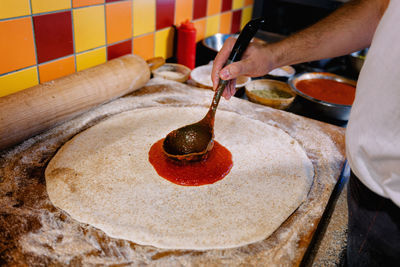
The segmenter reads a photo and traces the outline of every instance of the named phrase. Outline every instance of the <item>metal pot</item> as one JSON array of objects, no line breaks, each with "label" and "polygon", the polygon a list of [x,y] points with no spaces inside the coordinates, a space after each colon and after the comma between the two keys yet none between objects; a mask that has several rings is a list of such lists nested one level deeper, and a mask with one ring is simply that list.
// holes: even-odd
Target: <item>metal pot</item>
[{"label": "metal pot", "polygon": [[291,88],[297,95],[306,106],[314,112],[316,112],[319,114],[336,120],[347,121],[349,118],[351,107],[351,105],[346,105],[331,103],[321,100],[312,97],[304,93],[297,88],[296,87],[296,83],[302,80],[313,79],[328,79],[333,80],[351,85],[356,86],[356,82],[352,80],[339,76],[335,74],[322,72],[311,72],[309,73],[302,73],[294,76],[290,78],[288,82]]},{"label": "metal pot", "polygon": [[353,71],[357,73],[359,73],[364,63],[364,61],[368,51],[368,48],[361,50],[350,54],[349,57],[350,65]]},{"label": "metal pot", "polygon": [[236,36],[232,34],[227,34],[217,33],[202,40],[197,43],[196,52],[196,66],[198,66],[207,65],[210,61],[214,60],[215,57],[219,51],[222,47],[225,41],[231,36]]}]

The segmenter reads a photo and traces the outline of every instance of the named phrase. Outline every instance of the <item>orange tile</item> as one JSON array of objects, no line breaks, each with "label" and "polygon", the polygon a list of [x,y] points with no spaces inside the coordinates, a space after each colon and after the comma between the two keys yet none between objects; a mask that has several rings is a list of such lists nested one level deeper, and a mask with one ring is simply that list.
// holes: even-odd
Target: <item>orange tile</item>
[{"label": "orange tile", "polygon": [[140,56],[146,60],[154,57],[154,33],[146,35],[140,37],[134,38],[133,43],[133,53]]},{"label": "orange tile", "polygon": [[40,81],[41,83],[56,79],[67,75],[75,72],[75,60],[74,56],[70,56],[70,57],[63,58],[58,60],[47,63],[46,63],[39,65],[39,73]]},{"label": "orange tile", "polygon": [[231,24],[232,16],[232,12],[227,12],[222,14],[221,13],[220,20],[221,18],[220,25],[220,33],[230,34],[231,30]]},{"label": "orange tile", "polygon": [[196,35],[196,42],[200,41],[200,40],[204,39],[206,30],[206,19],[202,19],[195,21],[194,24],[195,27],[197,32]]},{"label": "orange tile", "polygon": [[176,0],[175,11],[175,25],[178,25],[187,20],[191,21],[192,19],[193,4],[193,0]]},{"label": "orange tile", "polygon": [[106,6],[106,19],[107,41],[108,44],[124,40],[132,37],[132,4],[131,0],[126,2],[119,2],[108,4]]},{"label": "orange tile", "polygon": [[2,21],[0,23],[0,36],[5,36],[8,38],[2,38],[0,42],[0,74],[6,73],[12,71],[30,66],[36,64],[35,52],[33,36],[33,31],[31,17],[24,18]]},{"label": "orange tile", "polygon": [[208,16],[213,15],[220,13],[221,9],[222,0],[209,0],[208,3],[207,10],[207,14]]},{"label": "orange tile", "polygon": [[76,8],[77,7],[89,6],[91,5],[100,4],[104,3],[104,0],[72,0],[72,7]]},{"label": "orange tile", "polygon": [[254,0],[244,0],[244,4],[245,6],[252,5],[254,4]]}]

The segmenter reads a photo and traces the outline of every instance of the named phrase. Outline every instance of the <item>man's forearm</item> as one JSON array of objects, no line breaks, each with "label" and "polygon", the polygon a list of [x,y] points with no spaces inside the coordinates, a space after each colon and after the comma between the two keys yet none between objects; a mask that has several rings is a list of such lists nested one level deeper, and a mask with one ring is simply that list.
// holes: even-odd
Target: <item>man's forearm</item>
[{"label": "man's forearm", "polygon": [[377,26],[388,4],[389,0],[357,0],[345,4],[340,8],[324,19],[306,29],[294,34],[282,41],[269,46],[273,53],[275,67],[328,58],[344,55],[364,48],[369,46],[371,42]]}]

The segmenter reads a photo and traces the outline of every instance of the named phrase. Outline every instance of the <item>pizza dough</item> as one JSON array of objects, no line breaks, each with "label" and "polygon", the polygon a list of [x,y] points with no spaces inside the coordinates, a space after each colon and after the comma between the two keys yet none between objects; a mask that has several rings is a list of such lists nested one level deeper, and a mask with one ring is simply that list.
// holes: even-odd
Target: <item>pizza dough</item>
[{"label": "pizza dough", "polygon": [[215,139],[231,151],[233,159],[233,166],[229,174],[223,179],[211,185],[190,187],[176,185],[159,176],[148,161],[148,152],[152,144],[174,129],[201,119],[208,110],[198,107],[163,107],[141,109],[125,112],[110,118],[80,133],[62,147],[50,162],[45,173],[48,194],[53,204],[69,213],[75,220],[93,225],[113,237],[127,239],[139,244],[172,249],[193,249],[200,250],[236,247],[263,240],[275,231],[306,198],[313,179],[313,167],[305,152],[297,142],[282,130],[264,123],[230,112],[218,110],[215,123]]}]

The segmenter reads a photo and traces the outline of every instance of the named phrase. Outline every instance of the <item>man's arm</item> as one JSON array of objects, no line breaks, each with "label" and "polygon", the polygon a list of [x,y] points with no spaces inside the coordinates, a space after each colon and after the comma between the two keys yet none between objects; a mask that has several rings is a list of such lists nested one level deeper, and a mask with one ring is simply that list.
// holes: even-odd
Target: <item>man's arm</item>
[{"label": "man's arm", "polygon": [[[215,89],[220,78],[225,79],[233,79],[241,75],[247,75],[253,77],[261,76],[266,74],[273,69],[277,67],[344,55],[364,48],[369,46],[378,24],[387,7],[389,0],[355,0],[347,3],[324,19],[305,29],[288,37],[281,41],[273,44],[261,45],[252,43],[248,48],[241,61],[233,63],[222,69],[234,44],[234,39],[228,39],[214,61],[212,76],[213,83]],[[230,92],[224,94],[225,97],[229,97]]]}]

